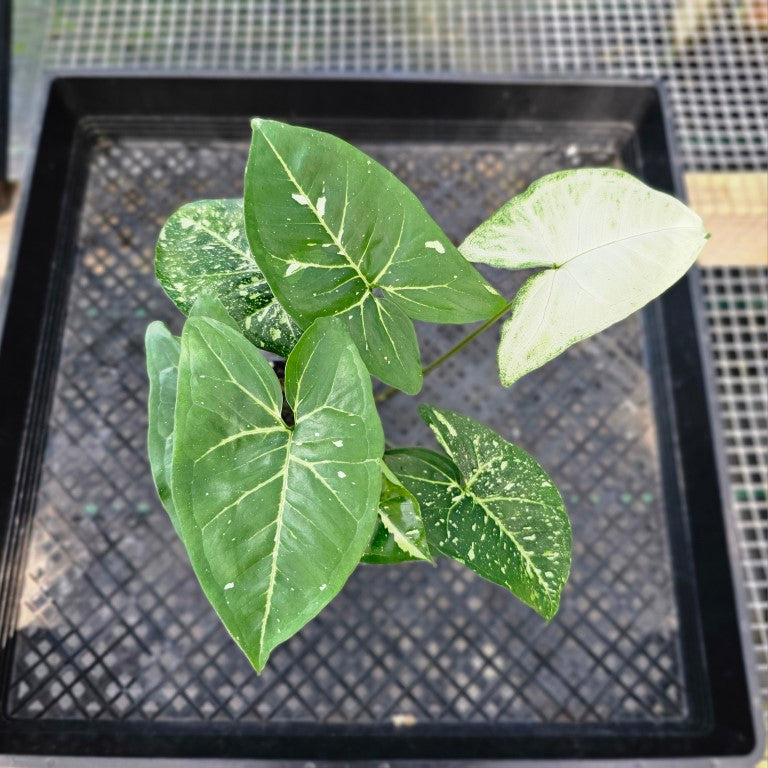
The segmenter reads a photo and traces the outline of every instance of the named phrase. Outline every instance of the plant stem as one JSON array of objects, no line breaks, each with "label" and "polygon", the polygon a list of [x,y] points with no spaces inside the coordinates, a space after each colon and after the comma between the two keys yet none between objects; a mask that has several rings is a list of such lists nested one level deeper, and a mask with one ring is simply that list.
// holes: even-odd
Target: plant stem
[{"label": "plant stem", "polygon": [[464,348],[476,338],[498,322],[498,320],[508,312],[512,305],[510,301],[502,310],[469,334],[448,351],[425,367],[423,369],[422,374],[426,375],[441,365]]},{"label": "plant stem", "polygon": [[[459,352],[476,338],[497,323],[511,308],[513,302],[508,302],[503,309],[461,340],[452,348],[422,369],[422,375],[425,376]],[[385,401],[399,391],[397,388],[391,387],[375,396],[375,401],[380,403]]]}]

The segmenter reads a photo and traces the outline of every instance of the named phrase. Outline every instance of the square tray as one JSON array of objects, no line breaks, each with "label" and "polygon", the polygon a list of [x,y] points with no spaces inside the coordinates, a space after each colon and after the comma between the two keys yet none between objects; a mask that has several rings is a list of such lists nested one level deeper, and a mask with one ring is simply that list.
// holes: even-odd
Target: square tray
[{"label": "square tray", "polygon": [[[265,672],[257,677],[207,605],[155,493],[147,465],[143,333],[149,319],[161,318],[178,330],[181,319],[154,280],[153,251],[158,230],[171,211],[187,200],[240,195],[252,114],[312,125],[342,135],[376,157],[409,184],[455,241],[535,178],[561,168],[602,165],[625,167],[658,189],[681,193],[659,90],[650,83],[324,78],[119,77],[83,75],[53,79],[18,235],[0,356],[0,752],[33,755],[395,760],[638,759],[693,760],[718,756],[749,765],[761,743],[740,602],[729,557],[695,303],[696,274],[686,277],[643,313],[570,350],[508,391],[498,386],[492,332],[428,380],[418,399],[472,414],[533,452],[562,489],[574,526],[574,568],[557,617],[547,624],[505,592],[454,564],[360,567],[328,609],[274,653]],[[429,440],[412,401],[398,396],[381,408],[386,431],[396,445]],[[463,332],[457,326],[418,326],[425,361],[437,356]],[[521,276],[487,270],[504,295],[512,295]]]}]

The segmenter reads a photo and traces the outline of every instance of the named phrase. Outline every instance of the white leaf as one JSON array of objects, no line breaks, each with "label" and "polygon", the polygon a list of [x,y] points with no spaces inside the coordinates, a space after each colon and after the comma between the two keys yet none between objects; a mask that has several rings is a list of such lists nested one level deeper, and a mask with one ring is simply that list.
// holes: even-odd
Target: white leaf
[{"label": "white leaf", "polygon": [[498,353],[501,382],[506,386],[560,354],[569,346],[600,331],[632,314],[674,284],[694,263],[708,237],[698,216],[677,199],[652,189],[626,173],[611,169],[582,169],[548,175],[511,200],[470,235],[459,249],[470,260],[508,269],[546,267],[525,282],[514,302],[511,316],[504,326]]}]

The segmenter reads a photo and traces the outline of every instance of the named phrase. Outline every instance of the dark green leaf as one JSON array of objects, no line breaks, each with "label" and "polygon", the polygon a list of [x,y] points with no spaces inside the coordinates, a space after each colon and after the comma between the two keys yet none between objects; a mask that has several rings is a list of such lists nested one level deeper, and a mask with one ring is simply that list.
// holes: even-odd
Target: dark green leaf
[{"label": "dark green leaf", "polygon": [[409,449],[388,453],[387,463],[419,501],[431,546],[462,563],[483,577],[505,587],[547,619],[557,612],[561,593],[569,572],[571,553],[571,530],[563,502],[550,478],[530,455],[478,422],[450,411],[421,406],[421,413],[453,461],[429,451]]},{"label": "dark green leaf", "polygon": [[414,393],[420,390],[422,383],[422,374],[418,341],[413,323],[395,303],[386,296],[378,298],[369,293],[359,306],[347,319],[347,327],[365,360],[366,353],[375,353],[379,373],[371,372],[383,381],[389,383],[395,381],[399,382],[399,388],[407,392]]},{"label": "dark green leaf", "polygon": [[300,330],[274,297],[249,248],[244,228],[242,199],[222,199],[198,201],[184,205],[169,218],[160,234],[156,251],[156,268],[158,279],[168,295],[181,311],[187,314],[198,297],[206,292],[219,298],[247,338],[259,347],[283,356],[288,354],[300,337]]},{"label": "dark green leaf", "polygon": [[423,521],[420,516],[418,501],[403,485],[385,463],[382,462],[382,484],[379,503],[379,518],[372,538],[361,562],[372,564],[388,564],[411,560],[432,560]]},{"label": "dark green leaf", "polygon": [[444,323],[467,323],[490,318],[504,306],[504,300],[459,253],[410,190],[379,164],[342,140],[325,133],[256,118],[245,180],[245,221],[252,252],[279,301],[303,328],[319,316],[338,315],[345,320],[371,373],[383,381],[414,394],[421,386],[420,362],[410,319]]},{"label": "dark green leaf", "polygon": [[363,554],[375,525],[381,480],[380,463],[384,439],[372,396],[370,378],[352,340],[338,321],[328,318],[317,320],[287,358],[285,377],[286,397],[296,417],[295,428],[289,429],[281,419],[282,392],[277,378],[264,357],[241,335],[218,321],[194,316],[184,326],[179,367],[172,482],[181,535],[201,585],[226,626],[257,669],[261,671],[272,649],[300,629],[337,594]]}]

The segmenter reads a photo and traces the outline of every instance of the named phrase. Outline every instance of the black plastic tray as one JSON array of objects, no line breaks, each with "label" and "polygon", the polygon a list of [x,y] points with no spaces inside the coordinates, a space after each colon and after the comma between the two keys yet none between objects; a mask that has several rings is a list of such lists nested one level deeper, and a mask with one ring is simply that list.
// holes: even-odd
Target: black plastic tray
[{"label": "black plastic tray", "polygon": [[[422,399],[473,413],[533,451],[563,489],[575,527],[574,571],[558,617],[546,625],[502,591],[452,565],[360,568],[328,610],[275,653],[263,677],[256,677],[208,608],[151,488],[146,462],[142,336],[148,318],[181,321],[152,278],[152,246],[162,220],[184,200],[240,194],[250,115],[260,114],[310,124],[344,135],[378,157],[415,189],[452,238],[457,239],[533,178],[561,167],[620,164],[660,189],[681,194],[660,91],[650,83],[346,79],[117,77],[69,76],[52,80],[18,234],[0,357],[0,692],[0,752],[24,755],[396,760],[661,759],[686,762],[718,756],[749,765],[761,748],[759,729],[721,498],[691,274],[642,314],[581,345],[504,393],[495,382],[492,335],[426,384]],[[404,400],[392,399],[382,411],[386,430],[401,445],[426,439]],[[438,354],[462,329],[419,327],[425,359]],[[510,294],[519,278],[493,273],[494,282]]]},{"label": "black plastic tray", "polygon": [[8,191],[7,186],[8,176],[9,140],[11,72],[11,1],[0,3],[0,212],[8,205]]}]

